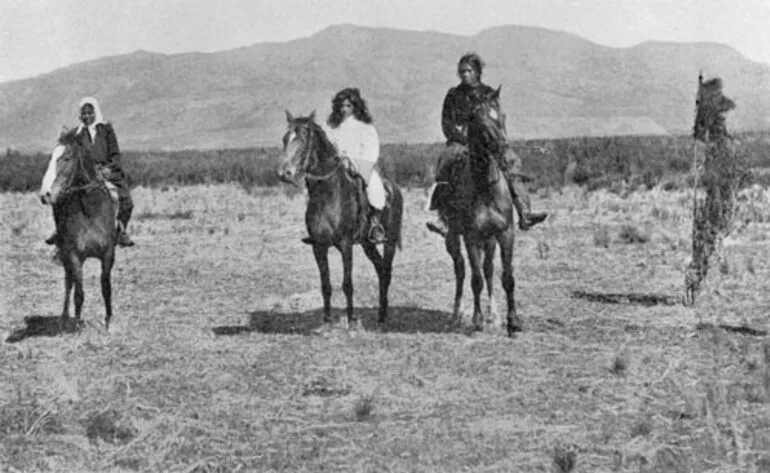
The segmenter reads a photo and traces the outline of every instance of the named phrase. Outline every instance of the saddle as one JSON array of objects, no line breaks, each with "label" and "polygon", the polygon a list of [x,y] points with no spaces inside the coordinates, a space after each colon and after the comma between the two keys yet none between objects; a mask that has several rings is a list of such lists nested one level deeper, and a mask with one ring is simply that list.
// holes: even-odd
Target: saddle
[{"label": "saddle", "polygon": [[[357,223],[354,239],[357,241],[365,240],[369,232],[369,216],[373,210],[369,203],[367,196],[367,183],[363,176],[351,165],[345,165],[345,177],[355,185],[358,206]],[[391,200],[391,192],[390,187],[384,184],[386,198],[385,208],[389,207]]]}]

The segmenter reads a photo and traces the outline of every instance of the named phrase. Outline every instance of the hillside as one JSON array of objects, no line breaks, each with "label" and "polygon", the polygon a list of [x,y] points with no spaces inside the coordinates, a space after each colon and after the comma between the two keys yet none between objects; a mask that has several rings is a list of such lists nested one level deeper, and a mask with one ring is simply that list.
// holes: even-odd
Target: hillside
[{"label": "hillside", "polygon": [[124,149],[162,148],[166,149],[240,147],[278,145],[284,126],[284,108],[303,115],[315,109],[322,115],[328,113],[331,95],[349,84],[361,88],[369,103],[384,142],[433,142],[442,140],[439,124],[441,102],[447,89],[456,83],[455,65],[459,56],[470,49],[479,52],[488,63],[483,80],[492,85],[503,84],[503,103],[509,116],[509,135],[519,139],[598,135],[682,133],[690,128],[698,70],[724,78],[727,93],[739,106],[730,116],[731,128],[737,131],[764,129],[770,127],[770,66],[749,61],[732,48],[714,43],[681,44],[652,42],[621,49],[603,47],[571,34],[530,27],[508,26],[489,29],[473,36],[339,25],[328,28],[310,37],[281,43],[264,43],[222,52],[167,55],[143,51],[73,65],[34,78],[0,83],[0,146],[35,151],[49,148],[62,124],[75,125],[75,105],[85,94],[99,97],[106,115],[116,126]]}]

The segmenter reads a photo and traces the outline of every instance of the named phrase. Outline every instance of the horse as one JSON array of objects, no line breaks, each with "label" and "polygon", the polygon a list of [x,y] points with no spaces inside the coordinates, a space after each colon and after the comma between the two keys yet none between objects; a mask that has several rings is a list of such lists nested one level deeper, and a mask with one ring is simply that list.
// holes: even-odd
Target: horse
[{"label": "horse", "polygon": [[76,138],[76,129],[61,132],[58,145],[54,149],[40,191],[41,202],[52,206],[58,237],[57,244],[57,255],[65,271],[65,294],[61,320],[64,327],[68,325],[70,296],[74,286],[75,328],[79,324],[84,300],[83,279],[83,264],[87,258],[98,258],[101,262],[101,290],[105,307],[105,329],[108,330],[112,314],[112,303],[111,272],[115,259],[115,247],[118,235],[116,223],[117,201],[104,181],[98,177],[98,172],[89,152]]},{"label": "horse", "polygon": [[343,264],[343,291],[346,297],[347,306],[345,316],[341,318],[340,327],[348,331],[352,322],[357,330],[362,330],[362,323],[353,311],[353,285],[352,280],[353,248],[354,244],[361,244],[364,252],[375,268],[379,282],[379,305],[378,322],[381,326],[386,322],[388,311],[388,292],[391,280],[393,260],[397,249],[401,249],[401,235],[403,208],[403,198],[399,187],[383,177],[387,201],[380,220],[387,234],[381,255],[376,245],[367,239],[365,216],[368,208],[360,177],[351,175],[347,160],[340,157],[324,131],[315,121],[315,112],[305,117],[294,117],[287,109],[286,114],[288,129],[283,138],[283,148],[277,172],[282,181],[298,186],[300,180],[304,177],[309,198],[305,214],[305,221],[312,245],[314,257],[320,272],[323,301],[323,320],[326,328],[332,325],[330,298],[332,293],[328,264],[328,251],[333,246],[340,252]]},{"label": "horse", "polygon": [[472,273],[471,286],[474,296],[473,327],[477,330],[484,330],[484,317],[481,306],[481,293],[486,283],[491,317],[497,318],[493,295],[494,258],[497,244],[500,246],[502,273],[501,277],[507,300],[507,332],[510,337],[522,329],[516,311],[514,294],[515,282],[513,274],[514,224],[512,195],[506,179],[495,158],[501,159],[507,147],[504,116],[500,110],[499,99],[501,87],[481,97],[477,97],[468,126],[468,159],[456,174],[453,181],[454,193],[447,198],[446,213],[449,231],[445,240],[446,250],[453,260],[455,276],[455,294],[453,316],[456,322],[460,320],[465,269],[465,264],[461,249],[461,237],[464,242]]}]

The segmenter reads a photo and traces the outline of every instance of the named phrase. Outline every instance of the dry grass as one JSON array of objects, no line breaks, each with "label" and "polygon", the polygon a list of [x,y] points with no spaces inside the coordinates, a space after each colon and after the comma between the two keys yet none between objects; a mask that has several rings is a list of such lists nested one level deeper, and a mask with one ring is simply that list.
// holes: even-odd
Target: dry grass
[{"label": "dry grass", "polygon": [[[137,215],[186,215],[190,218],[149,218],[131,223],[138,247],[120,252],[113,276],[115,315],[111,334],[103,333],[97,263],[86,264],[85,328],[74,334],[26,329],[25,317],[45,322],[60,312],[63,270],[49,262],[50,249],[41,241],[52,229],[49,210],[38,206],[30,194],[1,194],[0,333],[17,342],[0,344],[0,464],[8,471],[187,471],[398,471],[761,472],[770,464],[770,359],[767,272],[764,243],[751,237],[767,228],[753,222],[724,249],[731,261],[753,261],[711,275],[696,308],[656,303],[680,296],[689,247],[677,243],[689,236],[687,194],[654,190],[622,197],[613,193],[569,190],[536,200],[535,208],[549,208],[560,216],[518,237],[516,251],[517,302],[526,330],[514,340],[494,335],[471,335],[449,322],[454,278],[440,239],[424,230],[424,193],[407,192],[404,251],[397,256],[391,295],[392,314],[384,332],[373,332],[378,292],[373,269],[357,248],[354,271],[356,309],[370,331],[354,334],[310,335],[321,319],[318,275],[309,249],[302,245],[304,197],[275,190],[248,193],[236,185],[134,191]],[[650,230],[645,245],[596,245],[593,240],[598,226],[616,236],[624,224]],[[331,257],[335,309],[343,307],[339,256]],[[496,289],[497,307],[505,307],[498,281]],[[630,297],[601,298],[607,294],[626,294]],[[656,295],[640,302],[637,293]],[[472,306],[468,288],[464,307]],[[594,297],[573,297],[577,290]]]}]

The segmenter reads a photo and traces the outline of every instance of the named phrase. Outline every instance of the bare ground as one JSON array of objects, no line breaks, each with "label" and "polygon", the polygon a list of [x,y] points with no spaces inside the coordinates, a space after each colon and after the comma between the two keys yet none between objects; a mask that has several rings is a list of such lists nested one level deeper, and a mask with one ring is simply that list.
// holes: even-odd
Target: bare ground
[{"label": "bare ground", "polygon": [[[715,266],[696,308],[679,305],[689,245],[690,202],[687,194],[654,192],[625,196],[568,189],[535,198],[535,206],[553,211],[548,223],[519,236],[516,253],[517,305],[526,330],[513,340],[493,333],[475,334],[449,321],[454,277],[441,241],[423,228],[425,194],[420,190],[407,191],[404,251],[396,256],[390,319],[382,330],[376,330],[377,288],[374,270],[358,248],[355,255],[355,304],[367,332],[312,335],[321,320],[318,274],[310,249],[302,245],[304,197],[282,191],[204,186],[163,190],[136,189],[133,231],[138,247],[121,251],[113,274],[115,318],[109,334],[104,331],[96,261],[86,263],[85,325],[76,333],[61,333],[56,322],[63,296],[63,273],[42,241],[52,228],[50,209],[38,207],[32,194],[0,195],[0,304],[0,471],[284,471],[719,472],[770,471],[770,365],[767,227],[758,222],[741,229],[726,246],[724,262]],[[334,307],[343,308],[340,259],[333,256]],[[497,304],[504,307],[498,280]]]}]

